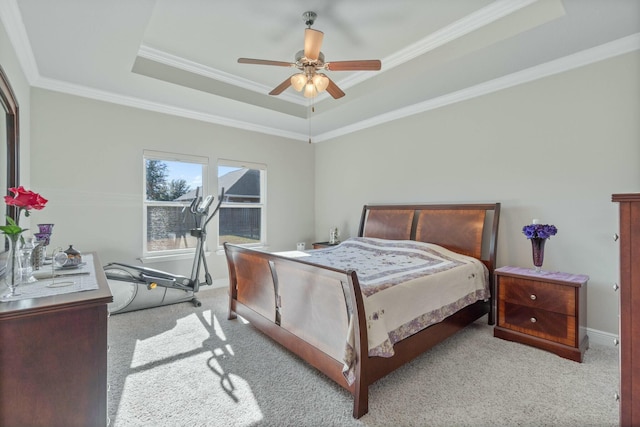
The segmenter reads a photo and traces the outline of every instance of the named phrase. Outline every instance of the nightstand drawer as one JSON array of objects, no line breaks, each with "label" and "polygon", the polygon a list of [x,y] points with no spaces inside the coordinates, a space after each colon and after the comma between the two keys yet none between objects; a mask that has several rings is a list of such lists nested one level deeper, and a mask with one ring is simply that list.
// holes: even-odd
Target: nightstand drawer
[{"label": "nightstand drawer", "polygon": [[501,280],[504,286],[500,286],[500,300],[512,303],[571,316],[575,316],[576,312],[576,295],[575,288],[567,286],[560,285],[532,280],[524,280],[512,277],[502,277]]},{"label": "nightstand drawer", "polygon": [[570,346],[577,346],[576,340],[577,334],[574,317],[563,314],[511,303],[503,301],[500,308],[504,315],[500,317],[499,326],[547,340],[556,342]]}]

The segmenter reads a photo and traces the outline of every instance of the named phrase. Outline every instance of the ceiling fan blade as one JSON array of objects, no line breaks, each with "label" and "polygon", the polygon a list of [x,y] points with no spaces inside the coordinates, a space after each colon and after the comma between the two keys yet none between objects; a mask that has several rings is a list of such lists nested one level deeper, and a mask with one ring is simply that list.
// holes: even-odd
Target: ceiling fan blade
[{"label": "ceiling fan blade", "polygon": [[280,94],[291,85],[291,78],[289,77],[279,85],[270,92],[269,91],[269,95],[278,95]]},{"label": "ceiling fan blade", "polygon": [[331,71],[355,71],[359,70],[372,71],[376,71],[381,69],[381,60],[352,60],[350,61],[341,61],[329,62],[325,64],[325,68]]},{"label": "ceiling fan blade", "polygon": [[329,83],[326,89],[326,90],[334,99],[338,99],[344,96],[345,94],[331,79],[327,77],[329,81]]},{"label": "ceiling fan blade", "polygon": [[309,28],[305,29],[304,48],[304,56],[308,59],[313,61],[318,59],[320,52],[324,35],[323,32]]},{"label": "ceiling fan blade", "polygon": [[245,58],[239,58],[238,63],[248,64],[267,65],[280,66],[289,67],[293,67],[296,65],[294,64],[289,62],[277,61],[257,59]]}]

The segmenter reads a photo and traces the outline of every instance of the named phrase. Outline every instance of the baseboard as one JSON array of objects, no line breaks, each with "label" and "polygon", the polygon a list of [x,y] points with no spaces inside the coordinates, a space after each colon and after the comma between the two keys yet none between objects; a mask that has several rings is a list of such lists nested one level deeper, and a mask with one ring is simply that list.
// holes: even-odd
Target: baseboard
[{"label": "baseboard", "polygon": [[587,335],[589,336],[589,340],[590,344],[597,344],[606,346],[611,347],[615,347],[618,339],[618,335],[598,330],[587,328]]}]

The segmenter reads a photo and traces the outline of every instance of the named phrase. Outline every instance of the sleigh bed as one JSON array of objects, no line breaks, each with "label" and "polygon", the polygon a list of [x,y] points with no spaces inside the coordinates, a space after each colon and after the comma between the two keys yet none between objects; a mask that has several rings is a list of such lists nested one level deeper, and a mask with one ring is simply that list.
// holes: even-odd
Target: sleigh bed
[{"label": "sleigh bed", "polygon": [[[368,412],[368,389],[371,384],[444,340],[487,313],[489,325],[494,323],[493,274],[495,266],[500,204],[364,205],[357,238],[350,239],[334,247],[304,252],[272,253],[225,243],[230,282],[229,320],[240,315],[261,331],[297,355],[349,391],[354,396],[353,417],[359,418]],[[413,313],[411,305],[424,308],[425,313]]]}]

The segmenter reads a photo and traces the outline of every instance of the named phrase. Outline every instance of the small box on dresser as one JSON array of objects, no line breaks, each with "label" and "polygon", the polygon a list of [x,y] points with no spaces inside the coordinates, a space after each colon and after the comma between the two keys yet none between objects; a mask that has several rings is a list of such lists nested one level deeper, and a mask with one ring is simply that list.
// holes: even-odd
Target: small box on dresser
[{"label": "small box on dresser", "polygon": [[497,301],[497,323],[494,329],[494,336],[504,339],[529,345],[552,352],[562,357],[582,363],[584,354],[588,347],[588,337],[586,333],[586,287],[589,276],[557,272],[536,271],[531,269],[507,266],[495,269],[495,277]]}]

